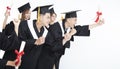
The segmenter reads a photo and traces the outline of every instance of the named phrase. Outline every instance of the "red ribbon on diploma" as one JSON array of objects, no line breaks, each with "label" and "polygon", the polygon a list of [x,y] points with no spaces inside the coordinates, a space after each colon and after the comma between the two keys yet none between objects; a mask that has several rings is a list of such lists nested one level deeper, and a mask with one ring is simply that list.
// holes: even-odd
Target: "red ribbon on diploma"
[{"label": "red ribbon on diploma", "polygon": [[96,14],[97,12],[97,17],[95,21],[96,22],[98,22],[100,15],[102,15],[102,12],[97,11]]},{"label": "red ribbon on diploma", "polygon": [[11,8],[8,6],[6,7],[9,14],[10,16],[10,12]]},{"label": "red ribbon on diploma", "polygon": [[6,6],[7,10],[11,10],[11,9],[8,5],[7,8]]},{"label": "red ribbon on diploma", "polygon": [[15,50],[15,52],[17,55],[16,60],[17,60],[15,64],[18,65],[19,61],[20,62],[22,55],[23,57],[24,51],[18,52],[18,50]]}]

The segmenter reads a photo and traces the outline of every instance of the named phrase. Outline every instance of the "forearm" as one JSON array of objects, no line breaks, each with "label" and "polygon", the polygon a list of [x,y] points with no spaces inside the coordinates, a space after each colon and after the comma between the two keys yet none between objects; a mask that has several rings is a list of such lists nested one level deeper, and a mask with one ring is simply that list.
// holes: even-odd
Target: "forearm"
[{"label": "forearm", "polygon": [[99,24],[95,23],[90,25],[89,26],[89,30],[90,30],[99,26]]},{"label": "forearm", "polygon": [[104,19],[99,20],[97,23],[96,23],[89,25],[89,30],[93,29],[94,28],[102,25],[103,23],[104,25]]},{"label": "forearm", "polygon": [[5,29],[8,17],[9,16],[5,16],[5,18],[3,22],[3,29]]}]

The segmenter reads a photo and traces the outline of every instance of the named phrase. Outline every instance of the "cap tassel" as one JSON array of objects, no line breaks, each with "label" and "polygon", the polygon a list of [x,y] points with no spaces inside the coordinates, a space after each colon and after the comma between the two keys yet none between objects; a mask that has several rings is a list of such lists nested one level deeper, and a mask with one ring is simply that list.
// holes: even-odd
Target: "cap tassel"
[{"label": "cap tassel", "polygon": [[62,16],[61,15],[60,21],[63,21],[61,20],[66,19]]},{"label": "cap tassel", "polygon": [[38,13],[37,13],[38,15],[37,18],[38,16],[37,21],[39,24],[40,20],[40,6],[38,9]]},{"label": "cap tassel", "polygon": [[18,15],[18,20],[21,20],[21,14]]}]

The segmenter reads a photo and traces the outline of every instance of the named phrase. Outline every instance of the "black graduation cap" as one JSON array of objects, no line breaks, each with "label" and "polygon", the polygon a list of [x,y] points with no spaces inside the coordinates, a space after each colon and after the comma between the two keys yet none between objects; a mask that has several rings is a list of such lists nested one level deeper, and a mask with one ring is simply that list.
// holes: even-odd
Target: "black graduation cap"
[{"label": "black graduation cap", "polygon": [[31,8],[30,4],[28,3],[25,4],[18,8],[18,9],[20,13],[26,10]]},{"label": "black graduation cap", "polygon": [[53,6],[51,5],[46,5],[44,6],[40,6],[36,7],[33,11],[37,11],[38,13],[38,8],[40,8],[40,14],[50,13],[49,7]]},{"label": "black graduation cap", "polygon": [[56,14],[53,7],[52,9],[51,7],[50,12],[51,14],[55,13]]},{"label": "black graduation cap", "polygon": [[65,18],[72,18],[77,17],[77,13],[75,13],[82,10],[75,10],[77,11],[72,11],[61,13],[64,14],[65,14]]}]

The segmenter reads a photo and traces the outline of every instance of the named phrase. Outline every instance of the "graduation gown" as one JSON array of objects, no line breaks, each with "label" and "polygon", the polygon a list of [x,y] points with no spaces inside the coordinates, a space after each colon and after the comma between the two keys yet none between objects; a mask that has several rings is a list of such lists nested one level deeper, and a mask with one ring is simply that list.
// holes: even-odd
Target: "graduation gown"
[{"label": "graduation gown", "polygon": [[[49,31],[49,36],[48,36],[50,40],[47,40],[46,43],[47,45],[51,46],[51,49],[54,53],[54,58],[55,56],[54,61],[55,63],[54,64],[56,65],[56,69],[59,69],[59,62],[62,55],[64,55],[65,51],[66,48],[70,48],[70,41],[73,41],[74,39],[73,35],[71,39],[71,40],[67,42],[63,45],[62,42],[63,39],[62,32],[61,28],[59,23],[58,22],[54,24],[55,25],[50,26]],[[88,29],[88,25],[84,26],[75,26],[75,29],[77,30],[77,34],[76,32],[75,36],[89,36],[90,34],[90,30]],[[63,33],[65,33],[65,26],[63,22],[62,24],[64,31]]]},{"label": "graduation gown", "polygon": [[47,35],[45,39],[45,44],[44,42],[43,47],[40,55],[38,61],[36,68],[37,69],[53,69],[54,61],[55,60],[54,53],[52,50],[52,47],[46,43],[49,43],[46,41],[50,41],[51,40],[50,36],[51,38],[51,34],[49,32],[49,28],[47,29],[48,31]]},{"label": "graduation gown", "polygon": [[54,62],[54,58],[53,54],[54,54],[50,49],[48,46],[49,45],[44,45],[42,49],[42,51],[39,57],[38,62],[36,68],[37,69],[53,69]]},{"label": "graduation gown", "polygon": [[4,50],[5,51],[6,51],[18,48],[17,46],[11,45],[14,41],[16,37],[12,34],[10,35],[6,35],[6,29],[5,29],[1,32],[0,33],[0,49]]},{"label": "graduation gown", "polygon": [[[15,53],[15,49],[19,50],[20,46],[20,42],[21,43],[15,31],[14,30],[14,24],[12,20],[10,23],[11,24],[6,25],[5,30],[4,29],[5,34],[8,38],[10,42],[10,44],[6,46],[9,46],[8,50],[6,50],[4,55],[3,58],[4,59],[10,60],[14,61],[15,60],[17,55]],[[5,66],[5,68],[3,69],[14,69],[14,67],[10,66]]]},{"label": "graduation gown", "polygon": [[1,59],[0,60],[0,69],[2,69],[6,66],[7,62],[7,60]]},{"label": "graduation gown", "polygon": [[9,44],[10,44],[9,38],[8,40],[7,36],[5,36],[4,32],[0,32],[0,49],[5,51],[9,49],[10,48]]},{"label": "graduation gown", "polygon": [[[21,40],[26,41],[26,43],[24,51],[25,53],[22,58],[22,62],[20,67],[18,68],[21,69],[35,69],[39,58],[40,52],[41,54],[41,50],[43,46],[44,45],[38,45],[38,46],[34,44],[36,40],[37,39],[34,39],[28,26],[28,22],[27,21],[23,21],[20,23],[19,30],[20,38]],[[34,28],[36,33],[38,37],[42,36],[43,32],[44,32],[44,28],[43,27],[40,29],[40,33],[38,30],[36,24],[36,20],[34,20],[33,23],[33,28]]]},{"label": "graduation gown", "polygon": [[[4,28],[2,32],[0,32],[0,49],[4,50],[5,51],[6,51],[3,57],[3,59],[0,59],[0,69],[5,69],[10,67],[11,68],[9,65],[7,68],[6,64],[8,60],[10,60],[15,59],[16,55],[14,53],[14,49],[18,49],[19,47],[16,42],[17,42],[17,39],[16,34],[14,30],[14,25],[12,21],[11,20],[10,24],[6,25],[5,30]],[[13,67],[12,66],[12,68],[13,68]]]},{"label": "graduation gown", "polygon": [[[6,37],[2,32],[0,32],[0,49],[5,50],[9,49],[6,43],[8,39]],[[6,66],[7,60],[0,59],[0,69],[4,68]],[[6,41],[6,42],[3,41]],[[4,42],[4,43],[3,43]],[[5,44],[6,44],[6,45]]]}]

